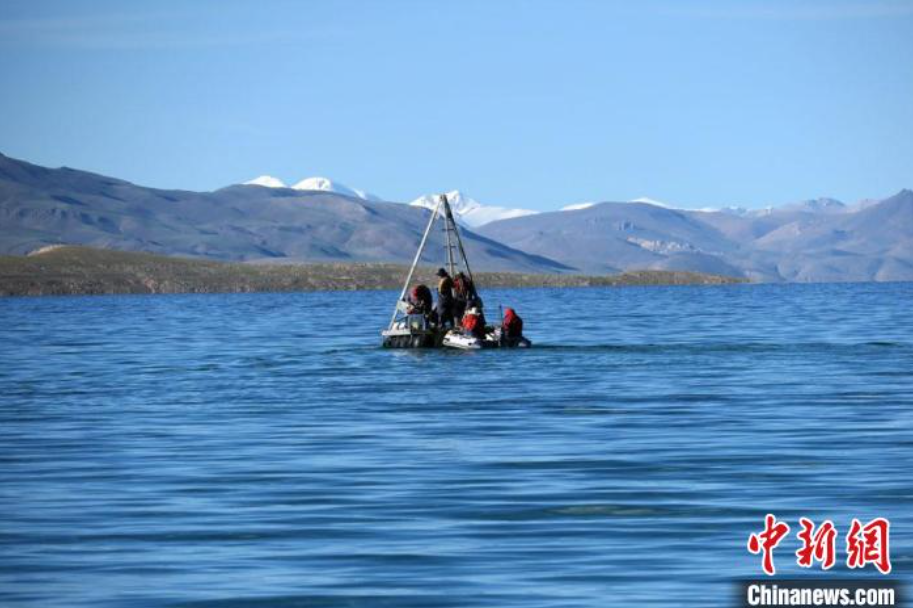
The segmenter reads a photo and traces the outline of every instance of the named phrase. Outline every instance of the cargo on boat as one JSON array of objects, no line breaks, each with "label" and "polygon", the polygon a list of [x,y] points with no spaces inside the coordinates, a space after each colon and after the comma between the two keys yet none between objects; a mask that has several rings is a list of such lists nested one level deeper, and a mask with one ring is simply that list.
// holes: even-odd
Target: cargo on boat
[{"label": "cargo on boat", "polygon": [[[448,348],[466,350],[489,348],[530,348],[531,342],[522,335],[522,321],[513,309],[507,308],[500,316],[499,325],[489,325],[486,320],[483,303],[477,291],[459,230],[446,195],[440,195],[423,234],[420,244],[403,286],[388,327],[382,333],[384,348]],[[439,283],[436,290],[436,304],[430,288],[424,285],[411,285],[416,269],[428,242],[428,238],[439,219],[443,222],[445,263],[437,272]]]}]

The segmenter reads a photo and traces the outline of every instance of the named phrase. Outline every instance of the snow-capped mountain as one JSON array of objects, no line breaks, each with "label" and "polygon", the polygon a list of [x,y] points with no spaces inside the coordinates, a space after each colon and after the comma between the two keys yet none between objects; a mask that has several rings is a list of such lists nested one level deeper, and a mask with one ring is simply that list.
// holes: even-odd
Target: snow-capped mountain
[{"label": "snow-capped mountain", "polygon": [[331,192],[364,200],[378,202],[384,200],[377,196],[362,190],[349,187],[326,177],[310,177],[302,180],[291,186],[286,185],[281,179],[268,175],[263,175],[245,182],[242,185],[253,185],[271,188],[290,188],[305,191],[322,191]]},{"label": "snow-capped mountain", "polygon": [[572,204],[562,207],[559,211],[570,211],[581,210],[589,208],[595,205],[595,202],[584,202],[582,203]]},{"label": "snow-capped mountain", "polygon": [[263,175],[243,183],[243,185],[253,185],[274,188],[287,188],[286,184],[281,180],[272,176],[267,175]]},{"label": "snow-capped mountain", "polygon": [[351,188],[341,183],[337,182],[325,177],[309,177],[298,182],[291,187],[296,190],[319,191],[326,191],[371,201],[383,201],[380,197],[359,189]]},{"label": "snow-capped mountain", "polygon": [[[466,225],[473,228],[499,220],[515,218],[539,213],[535,211],[523,209],[488,206],[483,205],[477,201],[465,195],[460,190],[454,190],[446,193],[448,200],[457,220]],[[428,194],[420,197],[408,204],[415,206],[433,209],[437,203],[437,195]]]},{"label": "snow-capped mountain", "polygon": [[674,208],[673,206],[667,203],[663,202],[647,197],[641,197],[634,199],[630,200],[629,202],[634,203],[643,203],[661,207],[666,208]]},{"label": "snow-capped mountain", "polygon": [[[835,199],[824,197],[805,200],[783,205],[752,209],[736,206],[690,208],[678,206],[648,197],[638,197],[627,202],[646,204],[670,210],[710,213],[718,213],[740,217],[765,217],[775,214],[793,213],[836,214],[854,213],[880,201],[862,201],[851,206]],[[457,220],[468,227],[475,228],[497,221],[521,217],[540,213],[533,210],[484,205],[458,190],[453,190],[447,193]],[[289,186],[278,178],[268,175],[262,175],[243,184],[272,188],[289,188],[305,191],[320,191],[329,192],[373,202],[383,202],[382,198],[362,190],[354,188],[325,177],[309,177]],[[413,200],[410,205],[433,209],[436,203],[436,195],[428,194]],[[577,211],[590,208],[598,203],[588,201],[560,207],[559,211]]]}]

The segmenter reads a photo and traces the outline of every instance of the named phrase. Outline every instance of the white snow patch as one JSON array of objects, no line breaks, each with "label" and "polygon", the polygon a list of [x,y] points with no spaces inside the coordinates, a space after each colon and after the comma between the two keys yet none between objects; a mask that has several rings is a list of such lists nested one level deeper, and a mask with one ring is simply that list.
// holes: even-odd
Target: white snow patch
[{"label": "white snow patch", "polygon": [[326,177],[309,177],[298,182],[292,186],[293,189],[305,191],[325,191],[370,201],[381,201],[382,199],[365,191],[349,187],[343,184]]},{"label": "white snow patch", "polygon": [[[478,227],[491,222],[539,213],[535,211],[523,209],[490,206],[486,206],[467,196],[457,189],[446,193],[452,210],[458,221],[470,227]],[[437,203],[437,195],[428,194],[420,197],[408,204],[412,206],[433,209]]]},{"label": "white snow patch", "polygon": [[271,188],[283,188],[287,187],[282,180],[272,176],[266,175],[262,175],[258,177],[243,183],[243,185],[253,185]]},{"label": "white snow patch", "polygon": [[561,208],[560,211],[570,211],[581,210],[586,209],[592,207],[597,203],[594,202],[584,202],[580,203],[568,205]]},{"label": "white snow patch", "polygon": [[633,199],[627,202],[636,203],[641,203],[648,204],[665,208],[670,209],[674,209],[675,207],[667,203],[660,201],[647,197],[638,197],[640,198]]}]

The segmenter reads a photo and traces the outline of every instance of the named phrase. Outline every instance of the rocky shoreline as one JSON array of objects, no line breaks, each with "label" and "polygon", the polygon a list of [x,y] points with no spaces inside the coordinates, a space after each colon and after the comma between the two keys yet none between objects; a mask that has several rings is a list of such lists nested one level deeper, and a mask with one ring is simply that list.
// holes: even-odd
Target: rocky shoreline
[{"label": "rocky shoreline", "polygon": [[[280,292],[341,290],[374,290],[399,288],[408,269],[402,265],[377,263],[252,264],[223,262],[73,246],[53,246],[26,256],[0,256],[0,296],[89,295],[122,294]],[[528,274],[501,272],[478,272],[476,280],[483,287],[573,287],[659,285],[716,285],[744,283],[745,279],[678,271],[646,271],[627,272],[617,275],[595,276],[552,274]],[[430,284],[434,281],[432,268],[421,268],[416,279]]]}]

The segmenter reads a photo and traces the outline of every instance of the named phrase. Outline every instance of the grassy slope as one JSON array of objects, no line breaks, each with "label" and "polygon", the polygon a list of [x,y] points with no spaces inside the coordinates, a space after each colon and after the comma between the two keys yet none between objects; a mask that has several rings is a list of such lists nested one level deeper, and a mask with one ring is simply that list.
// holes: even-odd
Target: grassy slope
[{"label": "grassy slope", "polygon": [[[219,262],[71,246],[53,247],[28,256],[0,256],[0,296],[34,295],[157,293],[186,293],[390,289],[400,288],[408,268],[395,264],[333,263],[282,265],[256,265]],[[476,282],[481,287],[564,287],[642,285],[726,284],[742,282],[738,279],[687,272],[655,271],[635,271],[612,276],[549,275],[505,273],[476,273]],[[434,283],[433,268],[420,268],[416,281]]]}]

